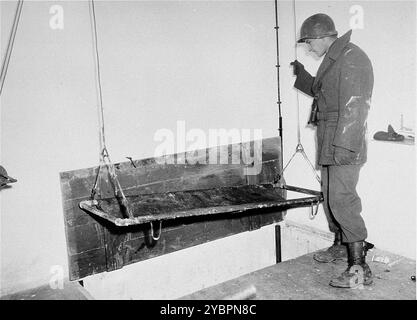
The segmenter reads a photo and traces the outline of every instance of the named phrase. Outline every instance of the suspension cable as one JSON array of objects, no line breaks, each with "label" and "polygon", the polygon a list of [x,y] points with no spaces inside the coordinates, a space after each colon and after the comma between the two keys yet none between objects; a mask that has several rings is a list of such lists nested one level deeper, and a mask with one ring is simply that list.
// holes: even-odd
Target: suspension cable
[{"label": "suspension cable", "polygon": [[[300,116],[300,109],[299,94],[297,89],[296,92],[297,126],[297,144],[295,152],[287,163],[283,168],[278,175],[278,180],[281,180],[283,178],[283,174],[285,170],[294,158],[297,153],[300,153],[307,162],[311,168],[317,180],[321,185],[321,180],[315,169],[313,164],[312,164],[304,150],[301,141]],[[297,34],[296,11],[296,5],[295,0],[292,1],[293,11],[293,18],[294,36],[295,40],[297,39]],[[295,41],[294,50],[294,57],[296,61],[298,59],[296,41]],[[276,7],[275,8],[277,13],[277,0],[275,2]],[[278,35],[277,37],[277,43],[278,41]],[[278,85],[279,88],[279,82]]]},{"label": "suspension cable", "polygon": [[89,5],[92,24],[93,32],[93,40],[95,55],[96,69],[97,73],[96,77],[99,94],[99,103],[98,105],[99,121],[100,157],[100,164],[92,191],[91,196],[93,199],[99,186],[99,180],[101,180],[100,172],[102,167],[106,165],[113,183],[115,195],[121,200],[121,204],[124,208],[129,218],[132,218],[133,216],[129,208],[128,202],[118,179],[115,168],[111,160],[105,143],[104,124],[104,112],[102,94],[101,80],[100,65],[98,49],[97,33],[95,11],[94,0],[90,0]]},{"label": "suspension cable", "polygon": [[[301,139],[300,120],[300,110],[299,93],[297,89],[296,91],[296,95],[297,115],[297,139],[298,145],[301,145]],[[296,12],[296,5],[295,0],[292,1],[293,7],[293,19],[294,35],[295,39],[296,40],[297,34]],[[298,60],[297,50],[297,46],[296,44],[297,42],[295,40],[294,48],[294,54],[295,60]]]},{"label": "suspension cable", "polygon": [[100,130],[99,134],[100,142],[100,151],[106,148],[105,140],[104,127],[104,112],[102,95],[101,76],[100,67],[100,63],[98,49],[97,31],[94,0],[89,1],[93,32],[93,41],[95,56],[96,67],[97,73],[96,77],[99,97],[98,111],[99,115],[99,124]]},{"label": "suspension cable", "polygon": [[3,59],[1,71],[0,76],[0,96],[2,92],[2,91],[10,60],[11,55],[13,48],[15,37],[17,32],[17,28],[19,23],[20,18],[23,4],[23,0],[19,0],[16,9],[16,11],[11,31],[4,58]]},{"label": "suspension cable", "polygon": [[[296,94],[297,116],[297,145],[296,149],[294,153],[280,174],[281,176],[286,169],[297,153],[301,153],[303,157],[310,166],[319,184],[321,184],[321,180],[314,167],[304,150],[304,149],[301,143],[300,115],[300,110],[299,93],[296,89]],[[294,36],[295,40],[297,39],[297,32],[296,9],[296,1],[294,0],[292,1],[293,9],[293,16]],[[319,206],[319,202],[317,202],[316,206],[314,211],[313,203],[311,206],[309,216],[312,221],[317,215]],[[295,60],[298,60],[297,47],[297,42],[296,40],[294,46],[294,56]]]}]

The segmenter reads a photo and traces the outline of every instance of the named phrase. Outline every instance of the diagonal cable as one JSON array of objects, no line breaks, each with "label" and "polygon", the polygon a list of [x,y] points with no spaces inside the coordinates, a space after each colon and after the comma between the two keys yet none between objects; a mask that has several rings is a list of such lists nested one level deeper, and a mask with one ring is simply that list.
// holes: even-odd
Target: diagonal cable
[{"label": "diagonal cable", "polygon": [[12,51],[13,49],[14,41],[15,39],[20,18],[23,5],[23,0],[19,0],[16,9],[16,11],[11,31],[8,43],[3,61],[1,70],[0,75],[0,95],[1,95],[8,68]]}]

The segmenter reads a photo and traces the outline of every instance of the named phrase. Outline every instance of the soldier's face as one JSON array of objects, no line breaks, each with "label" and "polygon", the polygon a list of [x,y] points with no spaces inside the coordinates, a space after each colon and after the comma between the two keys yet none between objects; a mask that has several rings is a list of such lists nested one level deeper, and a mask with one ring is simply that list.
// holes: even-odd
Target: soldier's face
[{"label": "soldier's face", "polygon": [[318,56],[319,57],[323,56],[327,51],[328,47],[327,42],[326,44],[325,38],[320,38],[322,39],[309,39],[305,40],[306,45],[307,43],[308,50],[312,52]]}]

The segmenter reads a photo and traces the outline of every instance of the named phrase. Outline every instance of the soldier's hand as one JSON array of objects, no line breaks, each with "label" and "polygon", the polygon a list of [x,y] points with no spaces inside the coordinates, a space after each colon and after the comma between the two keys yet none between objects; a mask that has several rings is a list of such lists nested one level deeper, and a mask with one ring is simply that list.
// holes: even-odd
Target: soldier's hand
[{"label": "soldier's hand", "polygon": [[297,60],[295,60],[289,64],[293,66],[293,74],[298,76],[301,71],[304,70],[304,65]]},{"label": "soldier's hand", "polygon": [[348,165],[353,164],[354,160],[356,159],[357,153],[353,151],[346,149],[342,147],[337,147],[336,145],[334,153],[334,160],[337,165]]}]

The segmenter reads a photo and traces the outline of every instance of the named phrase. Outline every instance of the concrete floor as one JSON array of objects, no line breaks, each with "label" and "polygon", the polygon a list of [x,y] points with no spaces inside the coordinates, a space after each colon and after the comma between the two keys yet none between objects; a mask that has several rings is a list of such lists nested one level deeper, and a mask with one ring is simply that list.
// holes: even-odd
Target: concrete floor
[{"label": "concrete floor", "polygon": [[48,285],[41,286],[36,288],[1,297],[0,300],[93,300],[90,294],[77,282],[69,282],[67,281],[63,283],[62,288],[53,289]]},{"label": "concrete floor", "polygon": [[[328,284],[331,277],[338,275],[346,269],[346,262],[341,261],[325,264],[316,262],[313,258],[313,252],[297,258],[280,263],[226,282],[194,293],[180,298],[190,300],[208,300],[213,299],[218,300],[233,297],[244,291],[249,292],[251,287],[256,289],[255,300],[416,300],[416,282],[410,279],[416,274],[416,264],[414,260],[409,259],[376,249],[368,252],[367,260],[374,275],[374,283],[369,286],[363,286],[356,289],[349,289],[333,288]],[[389,257],[389,263],[372,261],[372,257]]]},{"label": "concrete floor", "polygon": [[[314,261],[313,252],[257,271],[180,298],[190,300],[219,300],[227,298],[246,299],[242,297],[236,297],[241,293],[254,291],[253,299],[260,300],[380,300],[416,300],[416,282],[411,280],[411,276],[416,276],[416,261],[376,249],[368,252],[368,262],[374,274],[374,281],[372,285],[356,289],[344,289],[334,288],[328,285],[330,278],[343,272],[346,267],[346,262],[341,262],[324,264]],[[82,300],[93,299],[87,291],[76,282],[65,282],[63,289],[51,289],[48,285],[3,297],[0,300]],[[389,263],[378,262],[371,259],[376,256],[389,258]]]}]

